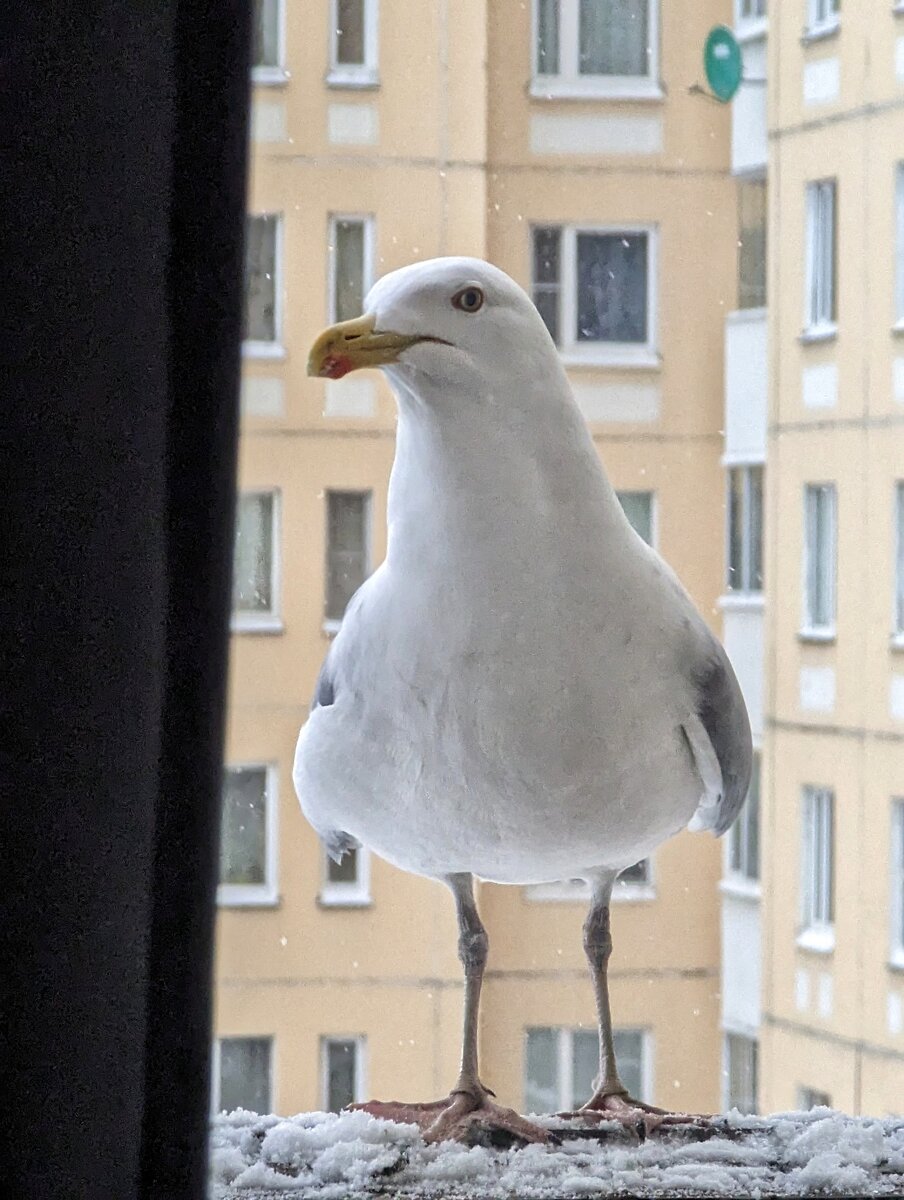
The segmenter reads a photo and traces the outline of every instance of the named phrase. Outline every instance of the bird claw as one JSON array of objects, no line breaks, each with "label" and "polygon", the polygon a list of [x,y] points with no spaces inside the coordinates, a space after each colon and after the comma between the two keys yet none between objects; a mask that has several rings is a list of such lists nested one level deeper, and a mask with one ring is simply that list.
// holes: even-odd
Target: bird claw
[{"label": "bird claw", "polygon": [[606,1121],[616,1121],[628,1128],[632,1128],[646,1137],[663,1126],[708,1125],[711,1119],[708,1115],[665,1110],[635,1099],[626,1093],[605,1093],[594,1096],[577,1111],[555,1114],[562,1119],[581,1119],[591,1124],[599,1124]]},{"label": "bird claw", "polygon": [[495,1103],[490,1097],[491,1093],[481,1085],[480,1090],[454,1091],[446,1099],[421,1103],[408,1103],[396,1101],[371,1101],[350,1106],[353,1110],[364,1111],[377,1118],[418,1125],[427,1144],[451,1140],[471,1145],[509,1146],[515,1143],[545,1143],[554,1139],[549,1131],[523,1117],[513,1110]]}]

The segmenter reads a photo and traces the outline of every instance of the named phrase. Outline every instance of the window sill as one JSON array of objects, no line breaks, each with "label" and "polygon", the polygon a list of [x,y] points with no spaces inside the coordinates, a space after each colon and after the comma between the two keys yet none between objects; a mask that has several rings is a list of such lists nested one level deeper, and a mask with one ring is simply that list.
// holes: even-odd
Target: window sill
[{"label": "window sill", "polygon": [[719,596],[717,603],[720,611],[751,612],[763,612],[765,607],[765,601],[763,592],[730,592]]},{"label": "window sill", "polygon": [[279,635],[285,632],[285,627],[281,618],[275,615],[256,617],[249,615],[233,616],[230,625],[230,633],[237,634]]},{"label": "window sill", "polygon": [[763,39],[768,35],[768,18],[741,19],[736,25],[734,31],[736,40],[741,44]]},{"label": "window sill", "polygon": [[836,19],[804,29],[800,39],[801,45],[805,47],[814,44],[832,39],[840,34],[841,26],[840,20]]},{"label": "window sill", "polygon": [[317,904],[319,908],[355,908],[359,909],[372,907],[373,901],[371,895],[358,891],[351,891],[344,893],[337,891],[324,891],[320,892],[317,898]]},{"label": "window sill", "polygon": [[734,310],[726,315],[726,322],[732,325],[748,323],[760,323],[767,319],[768,311],[768,307],[764,305],[745,308],[741,308]]},{"label": "window sill", "polygon": [[[892,950],[887,964],[890,969],[896,972],[904,972],[904,947],[900,947]],[[900,10],[904,15],[904,6]]]},{"label": "window sill", "polygon": [[762,896],[761,884],[744,876],[730,872],[720,880],[718,887],[722,895],[752,903],[760,903]]},{"label": "window sill", "polygon": [[836,323],[822,325],[812,326],[805,329],[799,334],[798,340],[800,344],[805,345],[825,343],[835,340],[838,334],[838,327]]},{"label": "window sill", "polygon": [[651,79],[627,77],[597,78],[578,80],[568,80],[557,77],[535,77],[530,82],[528,93],[531,99],[552,101],[559,100],[574,101],[662,103],[667,95],[662,84]]},{"label": "window sill", "polygon": [[287,356],[286,348],[279,343],[275,342],[251,341],[243,341],[242,346],[242,357],[252,359],[284,360]]},{"label": "window sill", "polygon": [[290,79],[290,75],[284,68],[275,66],[259,66],[251,68],[251,81],[253,86],[272,87],[281,87],[287,85]]},{"label": "window sill", "polygon": [[833,954],[835,947],[835,932],[833,927],[815,927],[801,931],[798,935],[796,941],[797,948],[804,951],[824,955]]},{"label": "window sill", "polygon": [[601,355],[587,356],[569,351],[560,351],[560,360],[565,369],[642,370],[660,370],[662,366],[662,359],[660,355],[650,351],[645,351],[638,353],[613,353],[609,355]]},{"label": "window sill", "polygon": [[[524,898],[531,903],[569,903],[585,905],[590,901],[590,890],[586,885],[552,884],[527,885],[524,889]],[[613,888],[611,899],[611,904],[646,903],[656,900],[657,894],[654,884],[620,884],[616,882]]]},{"label": "window sill", "polygon": [[836,631],[834,627],[829,628],[804,628],[799,630],[797,636],[800,643],[820,644],[834,644],[836,640]]},{"label": "window sill", "polygon": [[378,90],[380,86],[380,80],[378,72],[371,70],[352,71],[340,69],[333,69],[325,76],[325,86],[334,89],[357,90]]},{"label": "window sill", "polygon": [[218,908],[278,908],[281,902],[279,894],[274,889],[242,885],[221,885],[217,888],[216,903]]}]

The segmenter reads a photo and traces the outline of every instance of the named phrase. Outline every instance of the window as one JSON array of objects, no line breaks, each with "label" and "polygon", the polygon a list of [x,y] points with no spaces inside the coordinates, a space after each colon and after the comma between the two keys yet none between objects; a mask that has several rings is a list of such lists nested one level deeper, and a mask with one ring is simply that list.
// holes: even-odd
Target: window
[{"label": "window", "polygon": [[899,163],[896,168],[896,194],[895,198],[896,214],[896,267],[895,318],[898,325],[904,327],[904,163]]},{"label": "window", "polygon": [[814,949],[831,949],[834,943],[832,928],[834,920],[834,892],[833,869],[834,845],[834,795],[830,789],[807,786],[803,793],[803,839],[801,897],[802,942]]},{"label": "window", "polygon": [[798,1086],[798,1100],[797,1105],[799,1110],[807,1111],[817,1107],[832,1108],[832,1098],[827,1092],[807,1086]]},{"label": "window", "polygon": [[895,485],[895,564],[894,573],[895,577],[894,610],[894,634],[900,638],[904,637],[904,481],[898,481]]},{"label": "window", "polygon": [[321,1103],[324,1110],[337,1113],[352,1104],[365,1100],[364,1064],[366,1041],[364,1037],[330,1037],[321,1039],[322,1082],[321,1091]]},{"label": "window", "polygon": [[728,592],[760,593],[763,589],[763,467],[759,465],[729,467],[728,474],[727,519],[728,535],[726,584]]},{"label": "window", "polygon": [[654,494],[649,491],[618,491],[616,495],[629,522],[642,539],[652,546],[654,542]]},{"label": "window", "polygon": [[327,80],[329,84],[348,87],[375,86],[378,82],[378,23],[377,0],[331,0],[330,68]]},{"label": "window", "polygon": [[725,1110],[736,1108],[740,1113],[755,1114],[758,1110],[758,1044],[757,1039],[735,1033],[727,1033],[725,1037]]},{"label": "window", "polygon": [[834,484],[808,484],[805,489],[805,632],[830,637],[834,632],[836,609],[836,490]]},{"label": "window", "polygon": [[837,259],[836,236],[836,184],[833,179],[807,184],[806,279],[805,332],[815,336],[832,334],[835,329],[837,304],[836,297],[836,263]]},{"label": "window", "polygon": [[370,884],[370,853],[363,847],[346,851],[338,864],[323,850],[323,872],[319,903],[327,907],[355,907],[366,906],[371,903]]},{"label": "window", "polygon": [[260,1114],[267,1114],[271,1111],[272,1071],[272,1037],[225,1037],[217,1040],[214,1047],[212,1081],[212,1108],[214,1112],[229,1111],[241,1108]]},{"label": "window", "polygon": [[220,840],[218,903],[224,905],[273,903],[276,899],[276,861],[277,857],[276,820],[277,795],[274,768],[264,765],[228,766],[224,772]]},{"label": "window", "polygon": [[253,5],[252,45],[251,56],[253,82],[259,84],[284,82],[286,77],[283,67],[283,23],[284,19],[283,0],[254,0]]},{"label": "window", "polygon": [[891,918],[890,922],[891,944],[891,961],[898,965],[904,966],[904,798],[897,798],[892,802],[891,821]]},{"label": "window", "polygon": [[234,630],[268,629],[273,630],[280,628],[278,612],[278,495],[275,491],[241,493],[238,504],[234,551],[232,608]]},{"label": "window", "polygon": [[655,96],[660,94],[656,76],[658,69],[658,6],[654,0],[535,0],[535,94],[598,94],[612,96]]},{"label": "window", "polygon": [[363,312],[364,299],[371,285],[373,226],[372,218],[357,216],[332,216],[330,220],[329,242],[330,250],[330,299],[331,321],[335,322],[358,318]]},{"label": "window", "polygon": [[279,308],[281,246],[280,217],[274,214],[255,214],[246,217],[245,275],[244,288],[244,349],[246,353],[264,356],[282,352],[279,342],[281,334]]},{"label": "window", "polygon": [[[592,1096],[599,1069],[599,1043],[596,1028],[564,1028],[541,1027],[526,1029],[524,1103],[526,1112],[537,1114],[576,1109]],[[631,1095],[639,1100],[650,1101],[648,1036],[645,1031],[637,1029],[613,1030],[614,1045],[620,1077]]]},{"label": "window", "polygon": [[736,0],[736,23],[739,24],[746,22],[760,20],[767,16],[767,0]]},{"label": "window", "polygon": [[809,33],[819,33],[833,30],[838,27],[841,4],[841,0],[808,0],[809,6]]},{"label": "window", "polygon": [[370,526],[371,492],[327,491],[327,559],[325,615],[328,628],[338,627],[349,601],[370,573]]},{"label": "window", "polygon": [[737,188],[739,233],[737,261],[738,283],[737,305],[739,310],[764,307],[767,302],[766,260],[767,237],[767,191],[765,179],[738,180]]},{"label": "window", "polygon": [[571,360],[655,367],[654,296],[656,241],[654,230],[634,226],[617,229],[547,226],[533,229],[533,299],[554,341]]},{"label": "window", "polygon": [[753,882],[759,882],[759,825],[760,803],[760,752],[754,752],[750,785],[745,802],[738,817],[729,832],[728,851],[729,870],[731,874]]}]

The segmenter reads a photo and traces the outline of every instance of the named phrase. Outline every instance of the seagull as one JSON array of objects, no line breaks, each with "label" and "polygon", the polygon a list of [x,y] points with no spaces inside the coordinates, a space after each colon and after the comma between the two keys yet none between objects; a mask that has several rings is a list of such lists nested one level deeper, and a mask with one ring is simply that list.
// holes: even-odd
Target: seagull
[{"label": "seagull", "polygon": [[589,1120],[657,1121],[675,1116],[631,1098],[618,1075],[606,972],[611,952],[610,898],[617,875],[684,828],[725,833],[743,805],[751,773],[751,732],[742,694],[727,657],[671,568],[630,526],[603,469],[554,344],[533,302],[508,275],[480,259],[444,256],[387,273],[369,292],[362,317],[335,324],[320,334],[310,352],[307,374],[336,380],[357,369],[380,367],[388,377],[399,407],[396,449],[388,493],[386,558],[352,598],[318,677],[311,711],[298,739],[293,776],[302,811],[335,859],[362,843],[400,869],[445,882],[454,896],[465,985],[461,1069],[448,1098],[423,1104],[373,1100],[363,1107],[374,1115],[417,1123],[429,1141],[472,1136],[475,1124],[529,1141],[548,1140],[548,1130],[496,1102],[478,1070],[478,1012],[489,941],[475,901],[473,879],[520,886],[576,878],[588,882],[592,899],[582,933],[598,1011],[600,1067],[593,1094],[578,1113]]}]

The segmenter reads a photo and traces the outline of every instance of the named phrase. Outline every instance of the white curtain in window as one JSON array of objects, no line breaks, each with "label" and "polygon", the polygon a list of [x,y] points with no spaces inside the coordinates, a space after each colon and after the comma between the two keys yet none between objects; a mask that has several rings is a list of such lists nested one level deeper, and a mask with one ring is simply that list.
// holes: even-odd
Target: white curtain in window
[{"label": "white curtain in window", "polygon": [[239,500],[235,540],[233,578],[233,611],[239,613],[243,612],[264,613],[272,611],[273,600],[272,585],[273,548],[272,544],[273,498],[271,494],[243,495]]},{"label": "white curtain in window", "polygon": [[649,0],[581,0],[579,14],[579,70],[581,75],[645,76],[649,73],[648,58],[648,16]]},{"label": "white curtain in window", "polygon": [[577,323],[576,338],[577,342],[598,341],[617,343],[644,343],[647,339],[647,235],[634,233],[588,233],[577,234]]},{"label": "white curtain in window", "polygon": [[266,883],[266,767],[252,767],[248,768],[228,768],[224,774],[221,826],[219,883],[223,885],[260,885]]}]

